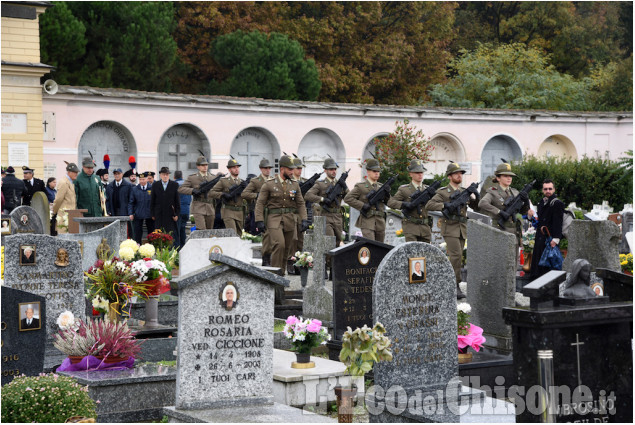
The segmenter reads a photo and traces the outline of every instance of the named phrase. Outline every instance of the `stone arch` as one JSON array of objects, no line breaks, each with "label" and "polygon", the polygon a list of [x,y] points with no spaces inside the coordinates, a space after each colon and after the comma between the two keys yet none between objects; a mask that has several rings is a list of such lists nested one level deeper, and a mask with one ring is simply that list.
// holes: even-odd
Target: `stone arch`
[{"label": "stone arch", "polygon": [[504,134],[500,134],[490,138],[484,147],[481,156],[482,163],[481,172],[481,180],[484,180],[488,176],[493,175],[497,165],[501,163],[501,157],[509,161],[518,160],[522,159],[522,151],[520,145],[513,137]]},{"label": "stone arch", "polygon": [[110,158],[110,164],[109,169],[121,168],[124,171],[129,169],[128,160],[129,156],[134,156],[138,160],[136,143],[132,134],[126,127],[119,123],[114,121],[97,121],[89,126],[82,134],[79,142],[77,163],[81,169],[82,158],[90,156],[89,152],[92,153],[97,168],[103,168],[103,158],[106,153]]},{"label": "stone arch", "polygon": [[[367,159],[371,158],[376,152],[376,146],[374,142],[376,138],[382,138],[387,136],[391,133],[387,132],[380,132],[382,133],[377,133],[370,138],[367,142],[362,152],[361,160],[361,164],[363,164]],[[366,177],[366,172],[364,167],[362,165],[361,172],[362,177]]]},{"label": "stone arch", "polygon": [[184,178],[197,172],[196,163],[196,159],[202,152],[208,160],[211,158],[211,151],[209,141],[201,129],[194,125],[187,123],[178,123],[167,129],[162,135],[158,145],[157,171],[163,166],[167,166],[172,173],[177,170],[182,170]]},{"label": "stone arch", "polygon": [[538,156],[571,158],[576,159],[578,155],[574,144],[570,139],[563,135],[556,134],[548,137],[540,144],[538,151]]},{"label": "stone arch", "polygon": [[304,177],[308,178],[315,174],[323,171],[322,165],[325,159],[330,155],[340,166],[338,173],[345,171],[341,164],[345,164],[346,154],[344,145],[340,137],[334,131],[324,128],[318,128],[310,131],[303,137],[299,145],[297,155],[302,159],[306,166],[303,171]]},{"label": "stone arch", "polygon": [[[267,158],[274,166],[274,171],[278,173],[278,163],[280,156],[280,147],[278,142],[274,135],[267,129],[260,127],[248,127],[237,134],[233,139],[230,151],[231,155],[243,165],[240,168],[240,177],[245,178],[250,174],[260,175],[259,165],[261,158]],[[221,163],[219,167],[221,171],[226,172],[226,163]]]},{"label": "stone arch", "polygon": [[432,152],[430,159],[425,165],[426,171],[425,175],[431,177],[438,174],[444,174],[450,161],[457,162],[464,162],[466,157],[464,146],[456,136],[450,133],[443,133],[439,133],[432,137],[430,144],[436,148]]}]

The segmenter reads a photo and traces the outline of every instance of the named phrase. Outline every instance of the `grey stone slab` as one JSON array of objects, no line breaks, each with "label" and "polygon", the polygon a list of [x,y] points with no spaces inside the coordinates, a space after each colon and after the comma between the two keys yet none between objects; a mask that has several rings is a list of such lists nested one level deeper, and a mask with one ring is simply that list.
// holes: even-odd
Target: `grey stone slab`
[{"label": "grey stone slab", "polygon": [[468,220],[468,232],[469,254],[467,258],[468,279],[467,301],[472,309],[470,317],[471,322],[483,328],[487,346],[506,351],[511,351],[511,327],[506,325],[502,317],[502,308],[515,306],[516,277],[516,239],[514,235],[483,223],[475,220]]},{"label": "grey stone slab", "polygon": [[31,206],[36,212],[40,218],[43,228],[43,234],[50,234],[50,205],[47,197],[44,192],[34,192],[31,202]]},{"label": "grey stone slab", "polygon": [[193,239],[210,238],[215,237],[219,238],[228,237],[239,237],[234,229],[208,229],[206,230],[193,230],[190,234],[186,239],[186,244],[189,240]]},{"label": "grey stone slab", "polygon": [[[1,289],[2,333],[2,343],[1,354],[3,359],[2,366],[2,385],[9,383],[17,376],[23,374],[29,376],[36,376],[43,371],[45,354],[46,330],[42,325],[46,319],[45,298],[31,293],[13,289],[3,285]],[[32,325],[28,328],[21,326],[27,323],[20,323],[26,316],[26,308],[32,308],[34,313]]]},{"label": "grey stone slab", "polygon": [[[142,350],[139,356],[140,361],[147,362],[171,361],[176,360],[175,352],[177,348],[177,338],[147,338],[149,339],[144,339],[141,345]],[[173,400],[169,403],[172,404]]]},{"label": "grey stone slab", "polygon": [[303,300],[303,316],[309,318],[315,318],[330,324],[333,320],[333,294],[331,290],[325,287],[325,280],[326,254],[337,245],[335,236],[326,236],[326,218],[322,216],[315,216],[313,224],[313,230],[305,235],[304,246],[305,251],[311,252],[314,258],[314,265],[309,277],[312,277],[311,282],[305,290]]},{"label": "grey stone slab", "polygon": [[585,259],[589,261],[594,268],[605,268],[611,270],[617,271],[621,270],[619,259],[619,245],[621,233],[618,225],[611,221],[605,220],[600,221],[580,220],[573,220],[570,227],[568,237],[569,242],[567,255],[563,263],[563,270],[570,272],[574,261],[577,259]]},{"label": "grey stone slab", "polygon": [[[210,254],[211,265],[180,278],[175,282],[179,289],[179,315],[176,404],[176,408],[189,410],[196,409],[232,407],[271,403],[273,399],[272,393],[274,294],[274,285],[289,285],[286,279],[221,254]],[[232,284],[236,301],[229,307],[223,300],[225,288]]]},{"label": "grey stone slab", "polygon": [[169,423],[336,423],[338,420],[282,404],[276,403],[257,406],[248,406],[237,409],[233,407],[218,409],[194,410],[182,410],[171,407],[165,407],[164,412],[169,418]]},{"label": "grey stone slab", "polygon": [[439,224],[439,220],[442,216],[441,212],[437,211],[428,211],[428,215],[432,218],[433,222],[431,229],[431,241],[430,243],[438,247],[442,243],[445,241],[441,234],[441,230]]},{"label": "grey stone slab", "polygon": [[80,252],[82,255],[82,266],[83,270],[87,270],[98,260],[97,248],[104,238],[113,252],[117,255],[119,246],[122,241],[121,236],[120,220],[115,221],[102,228],[86,233],[68,234],[59,234],[57,237],[64,240],[77,241],[80,247]]},{"label": "grey stone slab", "polygon": [[[159,301],[159,307],[158,320],[161,325],[176,326],[178,321],[178,297],[172,297],[175,299],[171,300]],[[133,319],[144,320],[145,322],[145,300],[136,300],[138,301],[131,304],[131,316]]]},{"label": "grey stone slab", "polygon": [[[83,273],[79,245],[73,241],[67,241],[47,235],[33,234],[11,235],[5,238],[5,285],[12,288],[21,290],[43,296],[46,300],[46,317],[45,328],[49,338],[58,331],[56,320],[63,311],[70,310],[76,318],[86,319]],[[34,264],[21,264],[21,247],[33,246],[35,250]],[[65,251],[69,260],[65,263],[58,261],[59,257]]]},{"label": "grey stone slab", "polygon": [[628,243],[626,234],[633,231],[633,211],[627,211],[622,214],[622,239],[620,243],[620,253],[627,253],[631,252]]},{"label": "grey stone slab", "polygon": [[86,233],[98,230],[118,220],[119,222],[120,239],[123,240],[127,239],[127,223],[132,221],[129,216],[108,216],[106,217],[75,217],[73,220],[79,224],[79,233]]},{"label": "grey stone slab", "polygon": [[350,207],[349,212],[350,217],[349,218],[350,222],[349,223],[349,238],[353,239],[351,238],[354,236],[362,236],[361,229],[356,226],[355,224],[360,214],[359,210],[356,209],[352,207]]},{"label": "grey stone slab", "polygon": [[[459,397],[458,362],[456,339],[457,332],[456,309],[456,287],[453,271],[448,259],[439,248],[427,243],[409,242],[398,246],[388,253],[381,262],[376,273],[373,286],[373,320],[383,324],[393,342],[393,362],[380,362],[374,367],[375,384],[386,390],[394,385],[400,387],[407,400],[419,393],[424,398],[429,395],[440,403],[444,404]],[[411,269],[410,265],[414,259],[425,259],[425,281],[420,283],[410,283]],[[458,416],[450,413],[443,415],[426,413],[425,410],[415,415],[415,419],[421,421],[434,421],[457,422]],[[442,391],[442,400],[437,400],[437,390]]]},{"label": "grey stone slab", "polygon": [[9,215],[11,219],[11,233],[14,234],[30,233],[39,234],[44,234],[44,229],[43,224],[41,219],[37,212],[32,207],[26,206],[21,206],[14,209]]},{"label": "grey stone slab", "polygon": [[492,218],[488,216],[487,215],[472,211],[471,212],[468,208],[467,215],[468,219],[471,219],[479,221],[483,223],[483,224],[490,225],[491,227]]},{"label": "grey stone slab", "polygon": [[210,238],[199,238],[189,239],[179,253],[179,269],[180,273],[185,274],[190,273],[210,264],[209,255],[212,250],[216,251],[246,263],[250,262],[252,257],[251,242],[243,240],[238,237],[214,237]]},{"label": "grey stone slab", "polygon": [[395,231],[402,229],[402,221],[403,217],[401,213],[398,213],[392,210],[387,210],[386,224],[385,233],[384,243],[391,245],[396,245],[397,236]]}]

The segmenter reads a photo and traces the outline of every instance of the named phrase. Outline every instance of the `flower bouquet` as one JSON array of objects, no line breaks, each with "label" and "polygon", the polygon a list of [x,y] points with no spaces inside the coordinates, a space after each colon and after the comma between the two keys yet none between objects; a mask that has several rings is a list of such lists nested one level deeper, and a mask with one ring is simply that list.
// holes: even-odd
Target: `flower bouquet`
[{"label": "flower bouquet", "polygon": [[157,296],[170,290],[170,284],[168,278],[169,272],[163,262],[146,257],[134,262],[130,265],[130,270],[135,280],[139,284],[145,284],[147,289],[146,296]]},{"label": "flower bouquet", "polygon": [[473,324],[469,323],[469,314],[471,311],[471,306],[466,303],[460,303],[457,305],[458,347],[459,354],[467,354],[467,348],[470,347],[478,352],[483,344],[486,340],[483,336],[483,329]]},{"label": "flower bouquet", "polygon": [[286,321],[283,331],[285,337],[291,340],[294,349],[297,353],[310,355],[312,348],[325,344],[330,338],[327,328],[322,326],[322,321],[315,319],[304,319],[293,316],[289,316]]},{"label": "flower bouquet", "polygon": [[134,240],[128,239],[120,243],[119,252],[119,258],[128,261],[138,260],[144,258],[151,258],[155,255],[156,251],[155,247],[151,244],[147,243],[140,246]]},{"label": "flower bouquet", "polygon": [[633,254],[628,253],[630,254],[620,254],[620,265],[622,269],[622,273],[633,275]]},{"label": "flower bouquet", "polygon": [[313,267],[313,263],[314,259],[311,252],[303,252],[297,251],[293,257],[291,257],[291,261],[294,261],[294,266],[298,267],[311,268]]},{"label": "flower bouquet", "polygon": [[262,242],[262,236],[260,235],[253,235],[243,230],[242,234],[241,235],[241,239],[246,240],[248,240],[254,243],[258,243]]},{"label": "flower bouquet", "polygon": [[535,238],[536,232],[535,228],[532,227],[534,226],[530,226],[528,230],[524,232],[523,233],[522,237],[523,251],[526,253],[533,253],[534,248],[535,244]]},{"label": "flower bouquet", "polygon": [[382,361],[392,361],[391,342],[389,338],[385,336],[386,328],[378,321],[372,329],[365,325],[361,328],[352,329],[348,327],[342,338],[342,348],[340,352],[340,361],[346,364],[348,373],[354,376],[362,376],[373,368],[374,363]]},{"label": "flower bouquet", "polygon": [[167,233],[163,233],[160,229],[156,229],[151,233],[147,237],[149,242],[157,251],[169,248],[173,243],[174,239],[171,235]]},{"label": "flower bouquet", "polygon": [[397,237],[402,237],[404,235],[403,230],[404,229],[397,229],[395,233]]}]

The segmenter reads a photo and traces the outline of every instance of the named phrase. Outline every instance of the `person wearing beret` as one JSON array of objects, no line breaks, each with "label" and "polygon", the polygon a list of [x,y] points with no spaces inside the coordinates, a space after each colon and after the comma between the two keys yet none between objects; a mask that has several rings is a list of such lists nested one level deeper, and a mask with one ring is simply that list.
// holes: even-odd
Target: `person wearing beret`
[{"label": "person wearing beret", "polygon": [[164,233],[170,234],[175,238],[177,231],[177,223],[180,213],[180,197],[178,191],[179,187],[178,183],[170,179],[170,171],[168,167],[161,167],[159,174],[161,178],[152,185],[151,200],[151,208],[155,229],[160,229]]},{"label": "person wearing beret", "polygon": [[88,211],[84,213],[84,217],[99,217],[103,216],[100,193],[100,179],[94,173],[94,169],[95,165],[91,157],[85,157],[82,161],[82,171],[77,177],[74,182],[75,191],[76,197],[77,209],[87,209]]},{"label": "person wearing beret", "polygon": [[23,200],[22,205],[30,206],[32,198],[35,192],[41,191],[45,193],[45,185],[44,181],[40,179],[34,178],[34,170],[27,166],[22,166],[23,171],[24,181],[26,189],[26,192],[23,196]]},{"label": "person wearing beret", "polygon": [[148,235],[154,231],[154,220],[152,219],[151,202],[151,194],[152,190],[148,183],[149,172],[145,172],[138,175],[139,179],[139,184],[132,189],[128,206],[128,213],[131,219],[134,223],[134,240],[141,245],[143,233],[143,227],[145,223]]},{"label": "person wearing beret", "polygon": [[17,207],[22,205],[22,199],[27,190],[24,182],[14,176],[15,170],[11,165],[6,170],[6,175],[2,180],[2,186],[1,190],[4,197],[4,203],[3,212],[9,213]]}]

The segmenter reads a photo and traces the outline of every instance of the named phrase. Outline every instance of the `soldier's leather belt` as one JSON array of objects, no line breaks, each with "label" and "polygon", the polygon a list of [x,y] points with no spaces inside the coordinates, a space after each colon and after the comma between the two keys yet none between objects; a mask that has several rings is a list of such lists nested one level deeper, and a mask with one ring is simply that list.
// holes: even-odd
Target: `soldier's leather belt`
[{"label": "soldier's leather belt", "polygon": [[195,195],[194,200],[194,201],[204,203],[211,204],[215,204],[216,200],[215,200],[211,198],[196,197]]},{"label": "soldier's leather belt", "polygon": [[460,216],[456,215],[450,215],[449,218],[449,220],[453,221],[457,221],[461,223],[467,223],[467,217]]},{"label": "soldier's leather belt", "polygon": [[331,208],[321,205],[320,204],[320,208],[324,211],[330,213],[338,213],[340,212],[339,208],[335,207],[336,208]]},{"label": "soldier's leather belt", "polygon": [[297,208],[271,208],[273,209],[268,209],[268,213],[271,214],[283,214],[290,213],[297,214]]},{"label": "soldier's leather belt", "polygon": [[243,211],[243,207],[227,205],[223,204],[222,207],[222,208],[227,209],[233,211]]},{"label": "soldier's leather belt", "polygon": [[365,217],[369,218],[373,216],[378,216],[384,218],[386,217],[386,213],[382,211],[373,210],[369,210],[366,214],[365,212]]},{"label": "soldier's leather belt", "polygon": [[410,222],[419,225],[430,225],[430,219],[418,219],[409,217],[405,217],[404,221]]}]

